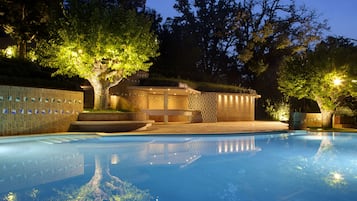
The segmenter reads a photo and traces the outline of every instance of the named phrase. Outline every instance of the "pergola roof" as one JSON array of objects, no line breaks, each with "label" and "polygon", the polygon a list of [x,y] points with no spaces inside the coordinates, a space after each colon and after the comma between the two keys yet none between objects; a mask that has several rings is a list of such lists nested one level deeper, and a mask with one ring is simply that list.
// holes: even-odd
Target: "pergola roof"
[{"label": "pergola roof", "polygon": [[135,90],[144,91],[148,93],[161,95],[166,93],[169,95],[185,95],[196,94],[200,94],[201,92],[188,87],[180,87],[162,86],[130,86],[132,87],[128,87],[128,89]]}]

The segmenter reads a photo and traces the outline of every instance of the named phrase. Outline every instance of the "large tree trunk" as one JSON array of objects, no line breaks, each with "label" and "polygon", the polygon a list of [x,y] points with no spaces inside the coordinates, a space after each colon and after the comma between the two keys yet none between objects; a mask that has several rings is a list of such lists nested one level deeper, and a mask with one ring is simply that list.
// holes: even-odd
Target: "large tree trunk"
[{"label": "large tree trunk", "polygon": [[26,59],[27,49],[27,42],[24,40],[20,40],[18,43],[17,47],[18,51],[18,57],[21,59]]},{"label": "large tree trunk", "polygon": [[332,119],[334,112],[332,111],[325,110],[321,110],[322,122],[322,127],[325,128],[332,128]]},{"label": "large tree trunk", "polygon": [[110,105],[110,99],[109,90],[110,86],[107,86],[98,80],[89,80],[93,88],[94,92],[94,105],[93,109],[96,110],[101,110],[108,109]]},{"label": "large tree trunk", "polygon": [[319,107],[321,113],[322,127],[325,128],[332,128],[332,120],[334,112],[335,111],[331,110],[325,109],[323,104],[322,101],[316,100],[318,101],[316,101]]}]

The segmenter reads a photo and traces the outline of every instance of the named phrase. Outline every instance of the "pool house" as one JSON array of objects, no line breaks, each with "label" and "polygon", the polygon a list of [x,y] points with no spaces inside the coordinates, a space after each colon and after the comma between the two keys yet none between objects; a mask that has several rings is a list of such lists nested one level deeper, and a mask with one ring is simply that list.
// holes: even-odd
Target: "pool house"
[{"label": "pool house", "polygon": [[135,110],[145,112],[149,119],[159,122],[185,122],[185,121],[193,123],[204,122],[240,121],[251,121],[255,120],[255,100],[261,97],[253,90],[249,90],[245,93],[206,92],[197,91],[189,87],[185,84],[179,83],[177,87],[159,86],[132,86],[127,88],[127,91],[111,97],[112,109],[121,109],[120,99],[126,99],[132,106]]}]

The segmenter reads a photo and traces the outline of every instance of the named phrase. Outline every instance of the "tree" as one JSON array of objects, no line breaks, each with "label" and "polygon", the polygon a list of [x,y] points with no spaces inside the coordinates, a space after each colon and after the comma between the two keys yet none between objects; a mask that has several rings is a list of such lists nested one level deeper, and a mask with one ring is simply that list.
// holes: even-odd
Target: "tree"
[{"label": "tree", "polygon": [[20,0],[12,1],[8,0],[4,0],[0,2],[0,15],[2,18],[0,22],[1,26],[5,33],[11,36],[17,43],[17,54],[21,59],[25,59],[27,54],[27,44],[31,43],[35,41],[42,35],[47,35],[43,33],[47,30],[46,29],[47,23],[52,19],[58,17],[59,12],[61,5],[61,1],[55,0],[39,0],[35,1],[27,0]]},{"label": "tree", "polygon": [[140,70],[148,70],[151,65],[150,59],[157,56],[158,42],[154,33],[150,30],[151,26],[151,22],[143,15],[136,12],[137,11],[123,9],[117,6],[109,6],[97,1],[90,1],[81,5],[79,1],[75,1],[77,4],[68,5],[68,10],[66,10],[66,19],[59,22],[53,34],[53,38],[49,40],[43,40],[39,45],[39,50],[40,62],[45,65],[57,69],[56,74],[62,74],[72,76],[78,76],[88,80],[94,89],[94,109],[106,109],[109,105],[109,89],[117,84],[123,79]]},{"label": "tree", "polygon": [[[295,1],[271,0],[176,0],[175,8],[180,15],[166,23],[167,27],[161,35],[163,40],[161,56],[154,65],[159,72],[163,74],[173,75],[177,74],[182,78],[232,84],[253,88],[263,97],[258,101],[264,103],[267,98],[274,102],[283,96],[278,90],[277,73],[279,66],[283,64],[284,60],[306,49],[310,46],[320,41],[321,33],[328,28],[325,21],[320,21],[316,12],[305,7],[297,5]],[[264,114],[264,110],[258,108],[258,112]]]},{"label": "tree", "polygon": [[[257,91],[263,97],[257,101],[264,104],[268,98],[273,102],[280,102],[282,99],[282,94],[278,91],[277,74],[280,66],[284,63],[285,59],[288,59],[298,53],[305,50],[310,46],[320,41],[322,32],[328,29],[327,25],[325,21],[320,21],[319,17],[315,11],[309,9],[303,5],[299,6],[293,1],[271,0],[245,0],[240,4],[241,8],[238,14],[239,22],[237,29],[237,36],[240,38],[236,44],[236,48],[238,52],[238,58],[242,65],[246,75],[246,83]],[[258,116],[266,115],[259,106],[257,109]]]},{"label": "tree", "polygon": [[320,109],[322,116],[322,126],[328,128],[332,127],[332,117],[338,107],[349,97],[357,97],[357,86],[354,80],[356,79],[357,55],[357,46],[352,43],[349,39],[329,37],[317,45],[314,51],[308,51],[307,54],[303,54],[295,57],[282,66],[279,72],[278,82],[280,91],[289,96],[299,98],[307,98],[316,101]]},{"label": "tree", "polygon": [[239,22],[238,27],[239,33],[239,39],[237,44],[237,49],[239,53],[239,58],[249,70],[258,75],[266,71],[269,67],[273,68],[278,67],[285,58],[307,49],[312,44],[318,42],[323,31],[327,29],[326,22],[319,22],[316,12],[308,9],[304,6],[297,6],[294,0],[289,3],[284,3],[280,0],[245,0],[240,4],[241,8],[238,14]]},{"label": "tree", "polygon": [[160,34],[162,41],[162,55],[155,66],[159,73],[189,79],[193,79],[203,81],[219,81],[224,82],[227,72],[226,67],[234,66],[236,62],[234,58],[234,52],[229,52],[233,47],[234,36],[232,32],[235,20],[236,6],[235,0],[195,0],[192,6],[188,0],[177,0],[174,7],[181,15],[165,21],[164,29]]},{"label": "tree", "polygon": [[[275,80],[278,67],[285,58],[305,49],[310,45],[318,41],[321,34],[327,27],[325,23],[318,21],[318,15],[305,7],[296,5],[294,1],[287,2],[279,0],[246,0],[238,2],[234,0],[176,0],[175,8],[180,15],[167,22],[164,30],[163,45],[171,45],[166,49],[181,48],[177,53],[166,51],[159,60],[158,68],[167,69],[172,66],[177,66],[177,62],[170,62],[174,58],[182,59],[183,54],[194,50],[194,57],[185,57],[186,62],[172,70],[189,67],[195,74],[199,74],[201,79],[205,78],[206,81],[215,81],[248,86],[256,83],[257,76],[265,76]],[[184,73],[178,70],[178,74]]]}]

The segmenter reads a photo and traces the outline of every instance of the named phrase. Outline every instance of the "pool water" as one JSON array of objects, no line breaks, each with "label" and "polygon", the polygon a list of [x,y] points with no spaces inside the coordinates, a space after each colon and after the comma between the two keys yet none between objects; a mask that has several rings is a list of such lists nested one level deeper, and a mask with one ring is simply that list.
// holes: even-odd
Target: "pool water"
[{"label": "pool water", "polygon": [[189,201],[321,201],[351,201],[357,198],[357,135],[352,133],[264,133],[237,135],[133,136],[101,137],[94,135],[53,135],[33,137],[0,138],[0,200],[42,200],[118,200]]}]

